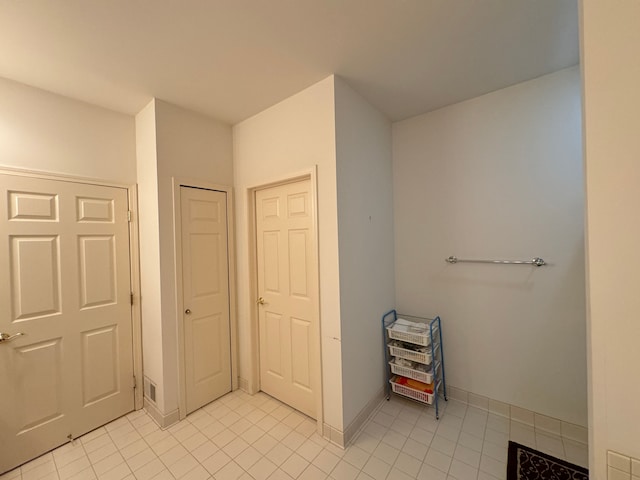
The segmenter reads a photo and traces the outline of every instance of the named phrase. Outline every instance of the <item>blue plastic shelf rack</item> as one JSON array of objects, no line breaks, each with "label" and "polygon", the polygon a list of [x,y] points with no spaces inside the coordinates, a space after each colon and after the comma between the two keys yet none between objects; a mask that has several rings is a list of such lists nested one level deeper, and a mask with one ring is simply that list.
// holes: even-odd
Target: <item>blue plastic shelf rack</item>
[{"label": "blue plastic shelf rack", "polygon": [[[382,329],[385,357],[385,375],[386,397],[389,401],[392,392],[401,396],[422,404],[435,405],[436,420],[440,417],[440,394],[447,401],[441,322],[439,315],[432,319],[400,314],[394,309],[389,311],[382,316]],[[423,324],[427,327],[424,334],[401,333],[395,333],[392,327],[399,318]],[[434,383],[433,394],[426,393],[403,386],[393,381],[398,375],[403,376],[426,383]],[[431,366],[427,371],[414,369],[403,366],[398,366],[395,362],[397,358],[402,358],[419,364]],[[416,350],[415,346],[423,348]]]}]

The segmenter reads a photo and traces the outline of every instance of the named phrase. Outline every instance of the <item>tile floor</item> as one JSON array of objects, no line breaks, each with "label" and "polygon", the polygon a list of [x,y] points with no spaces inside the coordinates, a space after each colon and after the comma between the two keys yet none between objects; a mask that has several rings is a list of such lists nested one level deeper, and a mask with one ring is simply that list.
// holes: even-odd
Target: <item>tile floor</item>
[{"label": "tile floor", "polygon": [[379,405],[351,444],[344,450],[329,443],[316,433],[315,422],[263,393],[252,396],[237,390],[202,408],[167,430],[161,430],[143,410],[134,412],[1,476],[0,480],[93,480],[150,479],[223,480],[505,480],[508,439],[512,439],[580,465],[587,464],[587,445],[538,431],[533,428],[452,400],[448,402],[439,422],[435,419],[434,410],[395,396]]}]

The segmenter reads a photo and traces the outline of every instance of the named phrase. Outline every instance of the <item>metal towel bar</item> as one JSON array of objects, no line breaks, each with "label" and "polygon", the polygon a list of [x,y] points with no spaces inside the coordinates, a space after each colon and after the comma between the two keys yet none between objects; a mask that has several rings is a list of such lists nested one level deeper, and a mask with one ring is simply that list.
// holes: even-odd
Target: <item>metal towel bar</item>
[{"label": "metal towel bar", "polygon": [[538,267],[546,265],[546,263],[541,257],[536,257],[531,260],[526,261],[510,260],[493,260],[471,259],[460,259],[455,256],[450,256],[444,260],[450,264],[461,263],[480,263],[503,264],[528,265],[534,265]]}]

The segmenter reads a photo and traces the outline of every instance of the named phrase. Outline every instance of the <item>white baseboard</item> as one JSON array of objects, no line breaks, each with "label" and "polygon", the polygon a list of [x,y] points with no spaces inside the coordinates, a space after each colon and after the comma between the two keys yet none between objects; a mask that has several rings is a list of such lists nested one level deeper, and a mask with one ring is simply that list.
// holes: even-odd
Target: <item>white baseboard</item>
[{"label": "white baseboard", "polygon": [[384,388],[381,388],[375,395],[359,413],[346,429],[345,432],[325,423],[323,426],[323,436],[332,443],[344,449],[366,422],[372,413],[380,406],[381,402],[384,398]]},{"label": "white baseboard", "polygon": [[155,404],[154,404],[146,398],[144,398],[144,408],[147,412],[158,425],[163,429],[165,429],[176,423],[180,420],[179,415],[179,410],[176,409],[168,414],[164,414],[160,412]]},{"label": "white baseboard", "polygon": [[241,377],[238,377],[238,385],[239,389],[245,392],[250,394],[249,383],[249,381],[248,380]]},{"label": "white baseboard", "polygon": [[251,395],[254,395],[260,391],[257,387],[257,386],[251,384],[251,382],[247,379],[240,377],[238,377],[238,385],[240,389],[247,393]]},{"label": "white baseboard", "polygon": [[379,406],[382,401],[385,397],[385,389],[383,386],[360,412],[347,428],[344,434],[344,444],[340,446],[348,445],[350,441],[354,438],[356,434],[365,423],[370,416]]},{"label": "white baseboard", "polygon": [[331,443],[343,448],[345,447],[344,433],[338,429],[329,425],[325,423],[323,426],[323,437],[331,442]]},{"label": "white baseboard", "polygon": [[513,405],[469,392],[463,389],[447,385],[447,394],[448,398],[456,400],[477,408],[490,412],[533,427],[538,430],[556,435],[561,435],[566,438],[582,443],[588,443],[588,431],[587,427],[568,422],[532,411]]}]

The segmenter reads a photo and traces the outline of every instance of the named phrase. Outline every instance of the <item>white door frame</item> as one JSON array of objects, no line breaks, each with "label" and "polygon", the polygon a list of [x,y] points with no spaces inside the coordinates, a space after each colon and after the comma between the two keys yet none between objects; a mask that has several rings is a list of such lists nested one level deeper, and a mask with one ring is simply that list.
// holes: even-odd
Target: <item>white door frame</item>
[{"label": "white door frame", "polygon": [[256,223],[256,210],[255,205],[256,191],[264,189],[297,182],[303,180],[310,180],[311,195],[313,236],[315,243],[316,268],[318,277],[318,290],[317,294],[318,302],[316,315],[318,320],[315,325],[316,332],[318,357],[316,361],[317,371],[313,373],[318,390],[315,392],[317,432],[323,437],[323,426],[322,359],[320,316],[320,274],[319,251],[319,236],[317,202],[317,167],[294,174],[247,188],[247,196],[249,235],[249,256],[250,278],[249,292],[250,298],[249,306],[250,320],[250,343],[252,352],[251,377],[249,384],[250,393],[257,393],[260,389],[260,362],[259,327],[258,309],[257,304],[254,300],[258,298],[258,281]]},{"label": "white door frame", "polygon": [[177,339],[178,358],[179,414],[180,421],[187,416],[186,399],[185,354],[184,343],[184,326],[181,320],[184,310],[182,267],[182,239],[181,230],[182,222],[180,188],[185,187],[197,188],[215,191],[226,192],[228,249],[229,295],[229,311],[231,351],[231,391],[238,389],[237,334],[236,277],[235,244],[235,230],[233,212],[233,191],[232,187],[217,184],[193,178],[173,177],[173,210],[174,252],[176,299]]},{"label": "white door frame", "polygon": [[0,166],[0,174],[19,176],[48,180],[61,181],[126,189],[131,217],[129,224],[130,277],[132,300],[131,310],[133,369],[136,380],[136,386],[134,390],[134,410],[143,409],[143,390],[142,333],[140,294],[139,232],[138,211],[138,198],[137,185],[106,181],[99,179],[76,176]]}]

